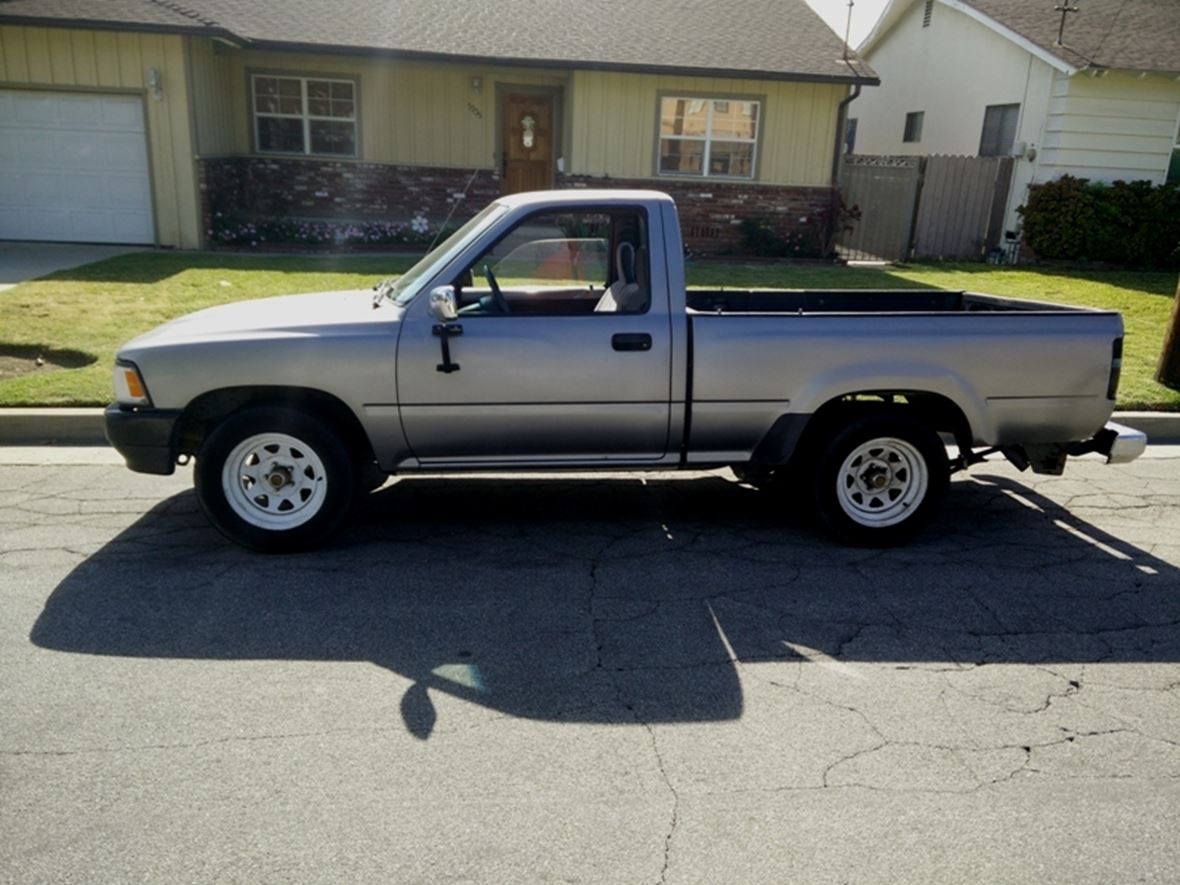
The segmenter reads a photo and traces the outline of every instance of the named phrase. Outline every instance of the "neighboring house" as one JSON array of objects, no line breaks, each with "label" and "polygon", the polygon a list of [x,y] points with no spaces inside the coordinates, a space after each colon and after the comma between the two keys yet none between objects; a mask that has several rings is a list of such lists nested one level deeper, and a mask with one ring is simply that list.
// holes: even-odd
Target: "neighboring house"
[{"label": "neighboring house", "polygon": [[1028,186],[1068,174],[1104,182],[1145,179],[1157,183],[1180,177],[1180,3],[1173,0],[1074,0],[1064,4],[1050,0],[892,0],[858,52],[882,77],[881,88],[868,90],[849,107],[850,128],[855,130],[854,153],[870,155],[1016,155],[1017,161],[1004,224],[1010,230],[1019,224],[1015,209],[1026,201]]},{"label": "neighboring house", "polygon": [[802,0],[687,0],[672,10],[656,0],[502,0],[479,4],[394,0],[303,3],[262,0],[5,0],[0,3],[0,238],[136,242],[191,248],[205,244],[217,212],[283,217],[406,222],[421,214],[437,226],[468,191],[454,218],[462,219],[499,193],[550,187],[607,186],[661,188],[678,198],[689,237],[701,247],[731,248],[741,217],[766,218],[782,230],[812,229],[830,204],[841,111],[853,85],[878,82]]}]

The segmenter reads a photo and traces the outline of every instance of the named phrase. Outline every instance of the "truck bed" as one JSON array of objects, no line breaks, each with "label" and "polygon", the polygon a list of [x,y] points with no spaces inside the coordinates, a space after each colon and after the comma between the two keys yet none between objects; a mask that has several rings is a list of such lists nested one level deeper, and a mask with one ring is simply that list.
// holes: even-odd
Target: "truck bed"
[{"label": "truck bed", "polygon": [[971,292],[928,289],[861,290],[857,289],[809,290],[710,290],[692,289],[687,292],[686,301],[690,311],[715,314],[735,313],[784,314],[844,313],[861,314],[1005,312],[1010,313],[1086,313],[1087,309],[1051,303],[1011,299]]}]

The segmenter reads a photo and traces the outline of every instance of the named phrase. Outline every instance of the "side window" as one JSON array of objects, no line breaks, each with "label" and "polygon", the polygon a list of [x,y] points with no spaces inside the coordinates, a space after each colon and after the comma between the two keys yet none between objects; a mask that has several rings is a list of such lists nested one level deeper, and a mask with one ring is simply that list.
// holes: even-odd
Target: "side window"
[{"label": "side window", "polygon": [[647,227],[642,210],[624,210],[548,213],[528,217],[486,251],[453,282],[463,316],[514,314],[537,316],[559,316],[646,312],[651,304],[647,268]]}]

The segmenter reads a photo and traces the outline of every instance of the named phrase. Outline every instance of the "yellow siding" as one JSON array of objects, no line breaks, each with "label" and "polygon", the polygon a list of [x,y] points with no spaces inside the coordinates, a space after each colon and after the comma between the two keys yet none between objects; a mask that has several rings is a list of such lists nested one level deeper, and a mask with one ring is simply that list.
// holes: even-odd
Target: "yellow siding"
[{"label": "yellow siding", "polygon": [[[394,164],[467,168],[493,168],[496,160],[496,83],[523,85],[564,85],[567,81],[566,73],[507,68],[328,55],[261,52],[226,49],[214,51],[211,40],[192,39],[194,110],[198,125],[198,152],[203,155],[249,153],[252,149],[251,116],[247,83],[250,72],[271,72],[298,75],[318,74],[359,79],[359,160]],[[481,77],[481,88],[477,91],[471,87],[471,77]]]},{"label": "yellow siding", "polygon": [[[180,36],[23,27],[0,25],[0,88],[25,87],[127,92],[144,94],[158,243],[192,249],[200,246],[200,226],[195,169],[193,158],[184,39]],[[163,96],[159,101],[147,96],[147,70],[156,67],[162,75]]]},{"label": "yellow siding", "polygon": [[838,105],[848,88],[837,85],[587,71],[574,73],[572,92],[572,139],[566,169],[574,174],[634,178],[655,178],[656,137],[658,94],[665,93],[693,96],[750,96],[763,101],[757,177],[760,183],[800,185],[826,185],[829,181]]},{"label": "yellow siding", "polygon": [[[567,173],[628,178],[654,178],[658,92],[757,96],[764,101],[758,165],[759,182],[798,185],[828,184],[838,104],[848,88],[834,85],[542,69],[225,49],[214,52],[212,41],[193,38],[191,55],[199,154],[247,154],[253,149],[247,77],[252,72],[332,75],[359,79],[359,160],[402,165],[465,168],[495,168],[498,150],[497,87],[559,87],[564,98],[558,107],[561,149]],[[472,76],[483,81],[478,92],[471,87]]]}]

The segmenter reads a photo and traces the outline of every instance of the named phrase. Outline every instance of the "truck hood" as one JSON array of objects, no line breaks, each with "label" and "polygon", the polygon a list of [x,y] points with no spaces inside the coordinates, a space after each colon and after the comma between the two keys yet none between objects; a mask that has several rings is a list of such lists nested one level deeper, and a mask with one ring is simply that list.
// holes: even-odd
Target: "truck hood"
[{"label": "truck hood", "polygon": [[191,343],[216,339],[229,339],[340,334],[370,330],[374,324],[392,324],[400,320],[404,310],[386,301],[374,310],[372,290],[362,289],[274,297],[233,303],[201,310],[167,322],[127,343],[122,350],[129,351],[164,345]]}]

